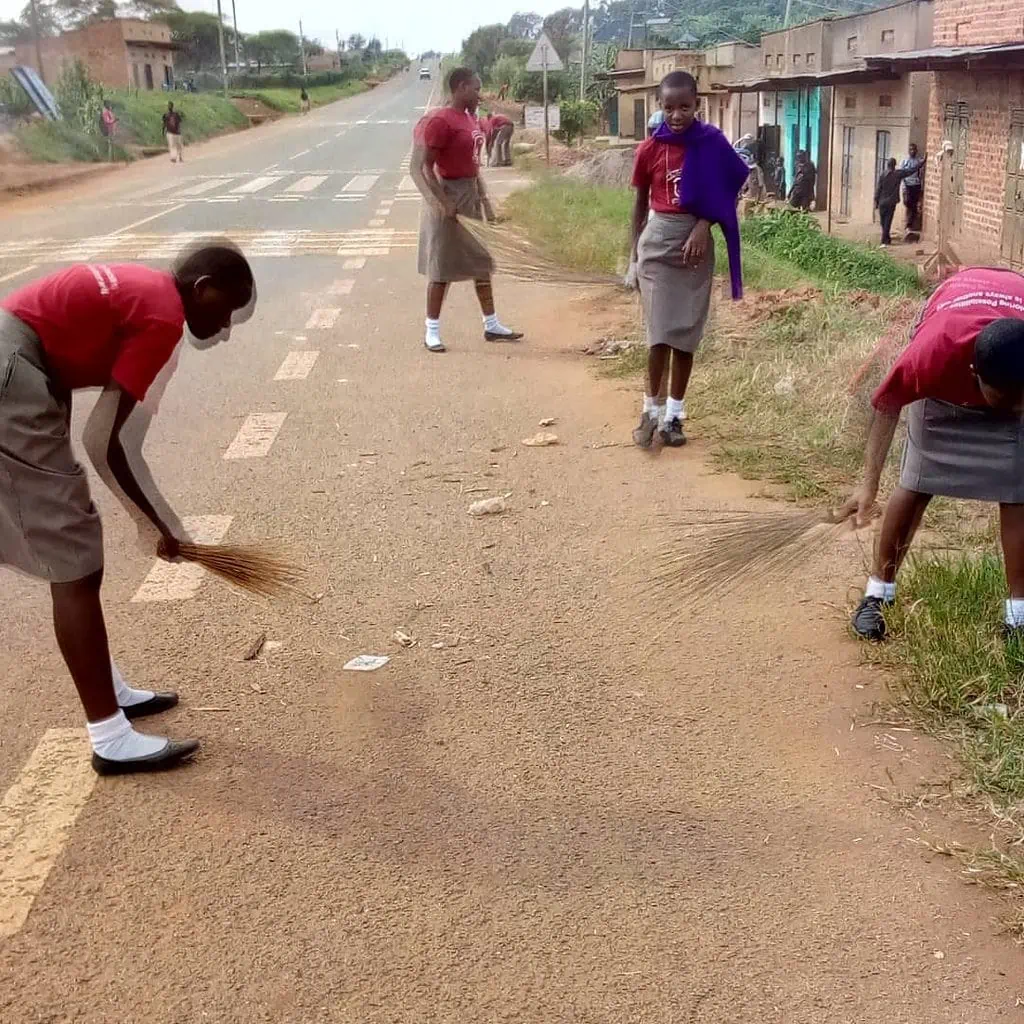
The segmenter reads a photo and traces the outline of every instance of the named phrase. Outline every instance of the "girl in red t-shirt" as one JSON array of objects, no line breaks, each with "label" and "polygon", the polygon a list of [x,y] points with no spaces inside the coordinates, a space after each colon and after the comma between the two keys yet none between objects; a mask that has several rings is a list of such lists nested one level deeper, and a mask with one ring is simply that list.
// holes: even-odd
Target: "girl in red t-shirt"
[{"label": "girl in red t-shirt", "polygon": [[479,172],[487,139],[476,116],[481,86],[480,78],[468,68],[456,68],[449,77],[450,104],[425,116],[415,128],[411,175],[427,202],[421,217],[418,258],[419,272],[428,278],[425,347],[432,352],[446,351],[440,336],[440,315],[450,282],[473,280],[483,315],[485,340],[493,342],[518,342],[523,335],[504,326],[496,316],[491,280],[494,265],[489,253],[457,222],[458,215],[491,221],[495,218]]},{"label": "girl in red t-shirt", "polygon": [[[681,423],[685,418],[685,392],[709,311],[714,267],[714,254],[709,222],[696,218],[681,208],[679,190],[686,153],[675,136],[685,132],[695,120],[698,103],[696,82],[690,74],[680,71],[668,74],[659,87],[666,131],[660,131],[637,147],[632,183],[636,191],[633,219],[633,256],[628,284],[638,284],[643,301],[647,328],[648,380],[640,423],[632,434],[636,445],[649,449],[657,431],[666,445],[679,447],[687,442]],[[671,367],[667,404],[659,404],[668,368]]]}]

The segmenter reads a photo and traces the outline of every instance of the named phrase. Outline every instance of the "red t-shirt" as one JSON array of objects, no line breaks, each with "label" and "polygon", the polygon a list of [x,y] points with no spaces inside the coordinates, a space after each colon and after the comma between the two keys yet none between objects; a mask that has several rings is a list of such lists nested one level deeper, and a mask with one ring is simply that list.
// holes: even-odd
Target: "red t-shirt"
[{"label": "red t-shirt", "polygon": [[636,149],[632,182],[634,188],[648,191],[650,208],[658,213],[673,214],[684,212],[679,205],[679,186],[685,155],[683,147],[667,143],[651,138],[640,144]]},{"label": "red t-shirt", "polygon": [[451,107],[444,107],[427,114],[418,124],[415,131],[416,140],[436,153],[435,165],[438,175],[444,179],[458,179],[477,177],[482,152],[486,144],[486,137],[478,119],[465,111],[458,111]]},{"label": "red t-shirt", "polygon": [[4,298],[0,306],[35,330],[41,342],[52,378],[65,389],[106,386],[111,381],[140,402],[181,339],[185,321],[183,305],[172,274],[139,265],[79,264],[40,279]]},{"label": "red t-shirt", "polygon": [[495,131],[507,125],[512,124],[511,120],[503,115],[495,114],[488,119],[488,133]]},{"label": "red t-shirt", "polygon": [[924,308],[911,340],[873,396],[872,403],[879,411],[896,413],[905,405],[921,399],[930,398],[957,405],[978,407],[986,405],[971,369],[976,340],[982,329],[995,320],[1007,318],[1024,319],[1024,276],[1013,271],[990,268],[970,268],[951,277],[935,291]]}]

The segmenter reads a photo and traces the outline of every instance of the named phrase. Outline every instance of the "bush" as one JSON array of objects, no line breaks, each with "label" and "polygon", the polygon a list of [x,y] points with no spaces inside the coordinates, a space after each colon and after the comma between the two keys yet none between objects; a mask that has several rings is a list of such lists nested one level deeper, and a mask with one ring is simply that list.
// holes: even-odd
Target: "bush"
[{"label": "bush", "polygon": [[569,146],[579,139],[598,122],[600,112],[598,106],[591,101],[563,100],[560,105],[560,128],[556,135]]},{"label": "bush", "polygon": [[835,239],[823,233],[816,219],[808,214],[792,210],[775,210],[744,220],[742,226],[743,240],[780,259],[787,261],[817,279],[844,289],[863,289],[886,295],[905,295],[918,293],[921,289],[916,272],[912,267],[897,262],[880,250]]},{"label": "bush", "polygon": [[[98,133],[88,134],[62,121],[58,122],[39,120],[17,129],[16,135],[20,148],[34,161],[52,163],[83,162],[104,162],[108,160],[108,141]],[[131,158],[122,147],[114,144],[110,153],[111,159],[124,161]]]},{"label": "bush", "polygon": [[27,94],[12,78],[0,76],[0,108],[10,116],[15,117],[29,116],[35,109]]},{"label": "bush", "polygon": [[54,97],[58,104],[63,122],[68,126],[89,136],[99,136],[104,96],[102,87],[91,79],[83,63],[77,59],[73,62],[64,65],[54,89]]}]

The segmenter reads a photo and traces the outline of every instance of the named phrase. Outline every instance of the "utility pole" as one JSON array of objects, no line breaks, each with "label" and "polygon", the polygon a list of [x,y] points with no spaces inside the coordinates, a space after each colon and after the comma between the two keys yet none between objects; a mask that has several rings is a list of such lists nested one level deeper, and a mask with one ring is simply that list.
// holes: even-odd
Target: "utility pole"
[{"label": "utility pole", "polygon": [[304,42],[303,28],[301,19],[299,19],[299,38],[301,59],[304,79],[308,79],[308,72]]},{"label": "utility pole", "polygon": [[340,68],[341,64],[341,55],[342,51],[339,31],[336,28],[335,32],[336,38],[336,54],[338,67]]},{"label": "utility pole", "polygon": [[632,48],[633,42],[633,30],[634,16],[635,0],[631,0],[629,12],[629,25],[628,32],[627,49]]},{"label": "utility pole", "polygon": [[588,61],[589,26],[590,8],[589,0],[584,0],[583,13],[583,24],[580,91],[580,101],[584,102],[586,98],[586,85]]},{"label": "utility pole", "polygon": [[229,86],[227,66],[225,52],[225,48],[223,28],[223,18],[221,0],[217,0],[218,35],[220,58],[221,62],[223,93],[226,98],[229,91]]},{"label": "utility pole", "polygon": [[35,0],[30,0],[30,7],[32,27],[38,69],[40,80],[45,81],[43,66],[37,4]]},{"label": "utility pole", "polygon": [[793,0],[787,0],[784,19],[784,28],[788,27],[790,23],[791,14],[792,10],[792,4]]},{"label": "utility pole", "polygon": [[240,62],[239,39],[236,8],[236,0],[232,0],[233,32],[234,30],[234,46],[235,74],[238,75],[240,71]]}]

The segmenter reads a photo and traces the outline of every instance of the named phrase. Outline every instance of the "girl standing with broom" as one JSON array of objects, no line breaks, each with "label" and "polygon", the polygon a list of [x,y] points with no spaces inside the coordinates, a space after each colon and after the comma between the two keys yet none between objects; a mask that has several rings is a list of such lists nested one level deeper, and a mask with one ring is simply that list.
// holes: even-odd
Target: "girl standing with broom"
[{"label": "girl standing with broom", "polygon": [[[678,447],[687,443],[682,426],[686,389],[709,312],[715,260],[710,227],[720,224],[728,246],[733,299],[742,297],[739,235],[736,202],[750,171],[719,129],[696,120],[698,96],[695,78],[680,70],[667,75],[659,85],[664,120],[636,152],[632,185],[637,190],[633,218],[633,261],[627,283],[638,282],[647,324],[648,380],[640,423],[633,433],[634,443],[649,449],[657,431],[667,446]],[[663,407],[658,400],[669,369],[668,403]]]},{"label": "girl standing with broom", "polygon": [[171,274],[136,265],[76,265],[27,285],[0,302],[0,563],[50,583],[56,639],[84,708],[96,772],[106,775],[170,769],[196,752],[197,740],[175,741],[134,731],[130,720],[173,708],[178,694],[132,689],[111,661],[100,595],[104,560],[101,522],[91,500],[86,474],[75,458],[69,434],[73,391],[101,386],[104,390],[85,428],[84,444],[100,475],[116,484],[123,497],[152,530],[156,553],[167,561],[177,558],[183,539],[160,498],[139,483],[150,479],[129,461],[142,455],[128,439],[127,421],[176,350],[186,323],[197,347],[206,349],[226,337],[239,311],[252,308],[255,298],[254,277],[244,256],[228,244],[202,247],[185,256]]},{"label": "girl standing with broom", "polygon": [[426,202],[421,218],[418,257],[419,272],[428,278],[424,345],[429,351],[439,353],[446,351],[440,335],[440,315],[450,282],[473,280],[483,316],[485,341],[516,342],[523,336],[503,325],[496,315],[491,281],[493,262],[488,252],[457,223],[457,216],[494,221],[494,215],[480,175],[481,160],[487,140],[476,116],[482,80],[470,68],[456,68],[449,76],[448,88],[452,98],[447,106],[427,114],[415,128],[411,174]]}]

